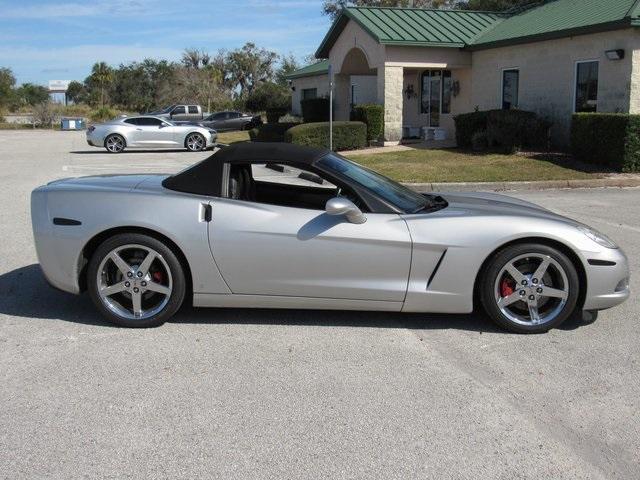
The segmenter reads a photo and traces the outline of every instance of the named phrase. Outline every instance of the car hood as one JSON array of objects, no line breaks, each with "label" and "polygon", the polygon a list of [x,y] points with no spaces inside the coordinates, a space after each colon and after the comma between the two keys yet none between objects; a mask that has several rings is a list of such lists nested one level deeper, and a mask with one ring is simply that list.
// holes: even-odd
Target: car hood
[{"label": "car hood", "polygon": [[527,201],[495,193],[476,192],[470,193],[453,192],[440,194],[448,203],[447,213],[454,214],[480,216],[515,216],[544,218],[554,220],[559,220],[573,224],[578,223],[573,220],[555,213],[543,207]]}]

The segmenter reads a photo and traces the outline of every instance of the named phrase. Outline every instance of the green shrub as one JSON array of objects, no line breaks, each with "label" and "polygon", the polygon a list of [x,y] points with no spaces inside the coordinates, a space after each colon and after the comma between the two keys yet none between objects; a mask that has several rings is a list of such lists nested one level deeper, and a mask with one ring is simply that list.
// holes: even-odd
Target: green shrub
[{"label": "green shrub", "polygon": [[548,150],[550,124],[532,112],[517,110],[493,110],[489,111],[480,111],[459,115],[454,118],[456,129],[456,138],[459,148],[473,148],[473,139],[475,134],[479,132],[486,132],[486,140],[489,149],[505,152],[511,152],[523,148],[529,148],[541,150]]},{"label": "green shrub", "polygon": [[366,124],[367,128],[367,140],[369,143],[374,142],[379,140],[383,134],[384,128],[384,106],[376,104],[362,104],[354,106],[352,114],[352,120],[356,121],[360,121]]},{"label": "green shrub", "polygon": [[[361,122],[349,121],[341,121],[337,122],[333,122],[333,151],[359,149],[367,146],[367,128],[365,124]],[[285,134],[285,141],[289,143],[320,148],[329,148],[329,122],[319,122],[317,123],[308,123],[296,126],[288,130]]]},{"label": "green shrub", "polygon": [[307,99],[301,101],[301,105],[302,115],[305,123],[312,123],[329,121],[329,98],[320,97],[318,98]]},{"label": "green shrub", "polygon": [[471,143],[471,147],[474,152],[485,152],[488,148],[487,134],[486,131],[476,131],[472,136]]},{"label": "green shrub", "polygon": [[285,142],[285,132],[298,124],[296,123],[268,123],[259,126],[249,131],[249,134],[251,141],[258,142]]},{"label": "green shrub", "polygon": [[115,110],[107,106],[103,106],[91,112],[89,116],[90,120],[96,122],[101,122],[105,121],[110,120],[116,117],[117,113]]},{"label": "green shrub", "polygon": [[278,108],[273,108],[271,109],[267,109],[266,111],[267,123],[271,124],[275,124],[278,123],[280,118],[284,116],[287,112],[287,110],[286,109]]},{"label": "green shrub", "polygon": [[571,131],[571,146],[573,155],[579,160],[589,164],[603,165],[622,172],[635,172],[640,171],[640,115],[593,113],[581,113],[573,115]]},{"label": "green shrub", "polygon": [[472,140],[474,133],[481,131],[486,131],[487,127],[487,122],[488,112],[484,111],[478,111],[459,115],[454,117],[456,132],[455,131],[457,145],[461,148],[472,148]]}]

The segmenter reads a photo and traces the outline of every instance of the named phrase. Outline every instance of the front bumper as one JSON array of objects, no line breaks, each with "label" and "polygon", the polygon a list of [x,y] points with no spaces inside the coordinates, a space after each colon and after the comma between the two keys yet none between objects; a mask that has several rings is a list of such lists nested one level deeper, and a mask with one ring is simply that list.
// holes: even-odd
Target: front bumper
[{"label": "front bumper", "polygon": [[619,305],[630,297],[630,273],[628,260],[622,249],[607,249],[596,255],[587,255],[587,262],[585,266],[587,278],[587,292],[583,310],[603,310]]}]

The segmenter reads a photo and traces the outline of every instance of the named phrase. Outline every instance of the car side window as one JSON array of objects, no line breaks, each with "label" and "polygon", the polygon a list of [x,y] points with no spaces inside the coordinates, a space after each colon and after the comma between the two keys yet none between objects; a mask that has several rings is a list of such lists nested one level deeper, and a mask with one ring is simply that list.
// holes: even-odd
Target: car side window
[{"label": "car side window", "polygon": [[138,119],[138,125],[145,126],[159,126],[163,123],[161,120],[154,118],[142,118]]},{"label": "car side window", "polygon": [[198,112],[198,107],[196,106],[189,106],[188,109],[189,114],[197,114]]},{"label": "car side window", "polygon": [[222,120],[226,118],[226,113],[224,112],[220,113],[218,113],[213,116],[213,120]]},{"label": "car side window", "polygon": [[173,115],[180,114],[184,114],[186,113],[185,106],[176,106],[172,112]]},{"label": "car side window", "polygon": [[132,125],[139,125],[138,120],[140,119],[134,118],[130,118],[125,120],[124,119],[124,123],[126,123]]},{"label": "car side window", "polygon": [[340,188],[314,172],[299,165],[282,164],[274,162],[247,164],[229,164],[229,173],[228,197],[237,200],[296,208],[324,211],[327,200],[339,195],[346,196],[357,204],[362,204],[352,192]]},{"label": "car side window", "polygon": [[240,117],[241,115],[240,113],[236,112],[229,112],[229,118],[232,119],[236,119]]}]

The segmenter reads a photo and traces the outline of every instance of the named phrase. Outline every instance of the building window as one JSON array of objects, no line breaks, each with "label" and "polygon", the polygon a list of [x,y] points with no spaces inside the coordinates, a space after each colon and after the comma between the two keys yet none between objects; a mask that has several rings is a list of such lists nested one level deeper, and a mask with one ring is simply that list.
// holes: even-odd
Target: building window
[{"label": "building window", "polygon": [[317,98],[317,88],[310,88],[306,89],[302,89],[301,96],[302,94],[302,100],[312,99]]},{"label": "building window", "polygon": [[599,63],[596,61],[589,62],[581,62],[577,63],[576,70],[575,110],[575,112],[597,112],[598,77]]},{"label": "building window", "polygon": [[421,113],[428,115],[429,121],[429,126],[436,127],[440,125],[440,113],[447,114],[451,112],[451,89],[452,85],[451,76],[451,72],[447,70],[427,70],[422,73],[421,82]]},{"label": "building window", "polygon": [[519,70],[515,69],[503,70],[502,87],[502,109],[509,110],[518,108],[519,86]]}]

